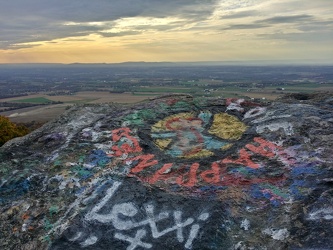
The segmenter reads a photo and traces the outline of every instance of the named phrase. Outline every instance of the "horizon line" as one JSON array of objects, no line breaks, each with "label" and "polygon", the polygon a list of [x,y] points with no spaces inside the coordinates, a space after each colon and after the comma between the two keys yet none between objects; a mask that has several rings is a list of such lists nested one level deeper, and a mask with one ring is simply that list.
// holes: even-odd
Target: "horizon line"
[{"label": "horizon line", "polygon": [[222,64],[239,64],[237,65],[256,64],[267,63],[276,65],[279,64],[307,65],[333,65],[333,61],[326,61],[309,59],[307,60],[297,60],[299,59],[291,60],[279,60],[261,59],[259,60],[237,60],[215,61],[134,61],[112,62],[74,62],[70,63],[54,62],[28,62],[0,63],[0,65],[59,65],[69,65],[67,66],[76,65],[112,65],[135,64],[156,64],[154,63],[163,64],[217,64],[215,65]]}]

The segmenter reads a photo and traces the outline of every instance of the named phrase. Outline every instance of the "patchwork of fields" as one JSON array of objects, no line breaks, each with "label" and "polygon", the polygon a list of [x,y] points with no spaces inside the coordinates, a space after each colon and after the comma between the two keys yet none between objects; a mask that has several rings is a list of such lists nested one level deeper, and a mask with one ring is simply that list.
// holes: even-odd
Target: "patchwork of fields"
[{"label": "patchwork of fields", "polygon": [[[205,96],[229,98],[230,97],[244,97],[273,100],[284,94],[291,93],[311,93],[320,91],[324,92],[333,91],[333,84],[304,83],[288,85],[259,87],[232,85],[228,84],[224,86],[219,82],[215,82],[216,86],[209,81],[209,86],[205,87],[205,82],[188,82],[181,87],[175,86],[157,86],[151,87],[143,86],[135,88],[132,92],[117,93],[113,93],[109,91],[83,91],[68,95],[49,95],[48,92],[17,97],[0,99],[0,103],[6,103],[7,106],[5,107],[0,107],[0,114],[8,117],[14,122],[22,122],[24,123],[33,121],[42,122],[46,122],[58,116],[71,106],[76,104],[95,103],[136,103],[151,98],[162,95],[175,93],[182,94],[190,94],[196,96]],[[24,108],[18,108],[7,112],[5,108],[10,107],[11,103],[16,104],[31,104],[36,106]]]}]

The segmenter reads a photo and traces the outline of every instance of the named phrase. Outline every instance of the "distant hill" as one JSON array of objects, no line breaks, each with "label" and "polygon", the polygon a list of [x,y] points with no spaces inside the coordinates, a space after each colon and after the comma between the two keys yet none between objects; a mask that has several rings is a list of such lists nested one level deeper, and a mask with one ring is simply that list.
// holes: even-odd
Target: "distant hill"
[{"label": "distant hill", "polygon": [[141,61],[114,63],[72,63],[68,64],[56,63],[20,63],[4,64],[0,64],[1,67],[9,68],[16,67],[51,67],[55,68],[62,67],[165,67],[188,66],[276,66],[293,65],[297,66],[314,65],[333,65],[333,62],[319,62],[308,60],[301,61],[269,60],[250,60],[246,61],[207,61],[185,62],[147,62]]}]

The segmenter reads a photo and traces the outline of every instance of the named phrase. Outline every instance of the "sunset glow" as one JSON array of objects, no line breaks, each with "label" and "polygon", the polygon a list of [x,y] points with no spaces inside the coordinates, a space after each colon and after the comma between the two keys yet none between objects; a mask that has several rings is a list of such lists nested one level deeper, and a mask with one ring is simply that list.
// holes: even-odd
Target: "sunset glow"
[{"label": "sunset glow", "polygon": [[322,63],[333,63],[333,6],[330,0],[298,0],[282,1],[278,0],[202,1],[138,1],[122,0],[93,2],[85,0],[73,3],[66,1],[32,1],[14,0],[5,4],[0,11],[0,63],[72,63],[76,62],[89,63],[106,63],[130,61],[236,61],[259,60],[277,60],[312,61]]}]

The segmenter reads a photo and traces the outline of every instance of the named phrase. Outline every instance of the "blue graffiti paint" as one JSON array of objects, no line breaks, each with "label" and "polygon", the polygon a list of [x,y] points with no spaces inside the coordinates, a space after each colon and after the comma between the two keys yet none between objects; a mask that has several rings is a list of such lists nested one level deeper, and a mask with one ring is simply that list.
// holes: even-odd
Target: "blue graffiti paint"
[{"label": "blue graffiti paint", "polygon": [[[267,186],[258,184],[255,184],[251,186],[250,190],[250,194],[253,198],[258,199],[262,199],[269,200],[270,204],[275,207],[276,207],[280,206],[283,202],[283,200],[287,198],[288,195],[286,194],[281,195],[284,197],[280,197],[279,195],[274,194],[274,190],[270,190]],[[268,189],[271,191],[269,192],[265,191]]]},{"label": "blue graffiti paint", "polygon": [[314,174],[318,173],[318,169],[315,167],[312,166],[314,165],[310,163],[302,166],[300,166],[294,167],[291,172],[291,176],[295,178],[299,177],[300,175],[307,174]]},{"label": "blue graffiti paint", "polygon": [[263,192],[262,194],[260,186],[255,184],[256,185],[252,185],[250,189],[251,196],[256,199],[260,199],[264,198],[263,196]]},{"label": "blue graffiti paint", "polygon": [[71,167],[70,171],[77,177],[81,179],[79,180],[85,180],[93,176],[93,172],[92,169],[90,169],[86,168],[81,165],[76,165],[72,167]]},{"label": "blue graffiti paint", "polygon": [[29,180],[27,179],[16,180],[10,181],[6,186],[6,184],[0,187],[0,204],[4,203],[8,201],[19,197],[27,193],[29,190],[31,186],[31,184]]},{"label": "blue graffiti paint", "polygon": [[155,134],[154,132],[151,136],[153,137],[152,138],[156,139],[154,138],[158,139],[163,138],[161,139],[168,138],[172,138],[176,136],[176,133],[171,132],[171,133]]},{"label": "blue graffiti paint", "polygon": [[232,173],[230,174],[236,173],[236,174],[238,173],[246,175],[250,175],[259,176],[262,174],[264,174],[265,170],[263,169],[255,169],[248,167],[237,167],[239,168],[234,168],[229,171],[228,173]]},{"label": "blue graffiti paint", "polygon": [[293,195],[295,199],[302,199],[304,198],[304,194],[303,196],[302,193],[300,189],[301,188],[306,186],[306,182],[303,180],[293,180],[292,184],[290,186],[290,191]]},{"label": "blue graffiti paint", "polygon": [[86,190],[86,187],[85,186],[80,188],[75,192],[75,195],[79,196],[81,194]]},{"label": "blue graffiti paint", "polygon": [[103,167],[110,162],[110,157],[106,155],[106,153],[102,150],[93,150],[91,154],[89,155],[87,159],[87,163],[94,166],[98,166]]},{"label": "blue graffiti paint", "polygon": [[209,123],[212,116],[213,115],[209,112],[202,112],[198,115],[198,119],[199,117],[203,122],[204,123],[203,126],[205,126]]},{"label": "blue graffiti paint", "polygon": [[219,149],[224,146],[228,144],[228,142],[226,142],[215,140],[211,137],[209,136],[203,136],[204,140],[204,142],[205,148],[210,149]]},{"label": "blue graffiti paint", "polygon": [[198,189],[204,192],[211,191],[225,190],[228,188],[225,186],[203,186]]},{"label": "blue graffiti paint", "polygon": [[281,202],[277,200],[271,200],[271,204],[275,207],[277,207],[281,205]]},{"label": "blue graffiti paint", "polygon": [[[303,194],[304,190],[307,189],[311,188],[312,185],[314,180],[312,180],[308,177],[312,175],[318,175],[319,173],[323,173],[323,171],[319,169],[320,168],[316,165],[319,163],[315,162],[311,162],[309,163],[305,163],[301,165],[294,167],[291,171],[292,182],[289,189],[290,189],[291,194],[293,195],[295,199],[304,199],[306,195],[307,194]],[[304,176],[308,176],[305,180]]]}]

